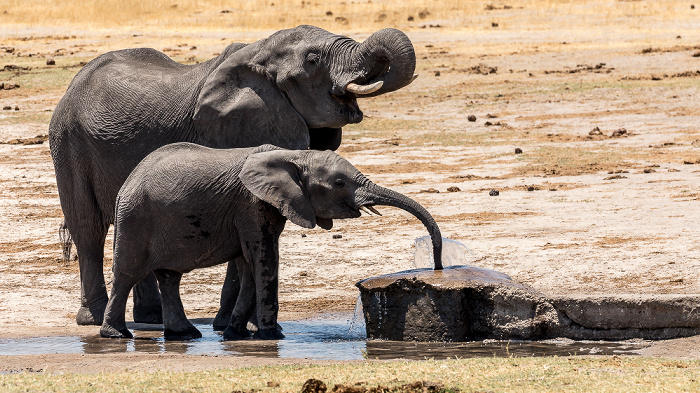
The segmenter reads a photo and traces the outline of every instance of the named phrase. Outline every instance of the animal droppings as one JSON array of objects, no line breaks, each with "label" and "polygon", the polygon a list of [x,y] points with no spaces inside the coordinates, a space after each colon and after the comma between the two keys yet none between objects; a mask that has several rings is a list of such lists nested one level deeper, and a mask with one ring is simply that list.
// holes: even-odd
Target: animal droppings
[{"label": "animal droppings", "polygon": [[515,148],[515,154],[522,154],[523,152],[521,148]]},{"label": "animal droppings", "polygon": [[499,191],[494,189],[492,189],[489,193],[490,196],[497,196],[499,195]]},{"label": "animal droppings", "polygon": [[602,135],[602,133],[600,129],[596,125],[596,127],[592,129],[589,133],[589,135]]},{"label": "animal droppings", "polygon": [[331,237],[334,239],[341,239],[342,237],[342,235],[340,234],[335,234]]},{"label": "animal droppings", "polygon": [[446,191],[451,192],[458,192],[462,190],[458,187],[456,186],[452,186],[446,189],[448,190]]},{"label": "animal droppings", "polygon": [[467,119],[471,122],[475,122],[477,119],[475,115],[469,115]]}]

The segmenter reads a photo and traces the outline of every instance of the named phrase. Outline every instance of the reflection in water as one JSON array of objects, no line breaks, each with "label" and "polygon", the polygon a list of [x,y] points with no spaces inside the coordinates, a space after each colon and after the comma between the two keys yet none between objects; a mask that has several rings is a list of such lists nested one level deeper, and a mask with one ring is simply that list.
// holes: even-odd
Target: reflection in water
[{"label": "reflection in water", "polygon": [[255,340],[223,341],[220,332],[213,331],[210,323],[196,325],[203,335],[201,339],[186,341],[165,341],[160,330],[154,329],[155,325],[134,325],[134,339],[104,339],[97,335],[81,337],[77,336],[43,337],[16,339],[0,339],[0,355],[19,355],[57,353],[83,353],[94,354],[132,352],[151,353],[176,353],[193,355],[244,356],[279,358],[304,358],[322,360],[353,360],[367,357],[373,359],[422,359],[429,358],[442,359],[452,357],[560,356],[590,354],[633,354],[645,343],[575,342],[570,340],[539,342],[517,341],[513,342],[491,341],[464,343],[430,343],[408,342],[370,341],[364,339],[364,329],[350,328],[349,315],[334,315],[323,319],[280,322],[287,338],[279,341],[259,341]]}]

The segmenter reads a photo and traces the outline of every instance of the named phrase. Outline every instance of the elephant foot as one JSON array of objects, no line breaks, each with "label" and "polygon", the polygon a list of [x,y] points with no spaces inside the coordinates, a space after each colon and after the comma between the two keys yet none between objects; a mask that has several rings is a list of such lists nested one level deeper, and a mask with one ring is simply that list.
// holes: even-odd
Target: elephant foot
[{"label": "elephant foot", "polygon": [[285,336],[281,332],[281,331],[276,328],[266,328],[264,329],[259,329],[253,334],[253,338],[263,340],[276,340],[283,339]]},{"label": "elephant foot", "polygon": [[223,331],[223,336],[224,340],[240,340],[250,338],[251,334],[247,329],[240,327],[236,328],[229,326]]},{"label": "elephant foot", "polygon": [[144,306],[134,305],[133,314],[133,318],[135,323],[158,324],[163,324],[162,308],[159,304],[154,306]]},{"label": "elephant foot", "polygon": [[215,318],[213,322],[213,330],[218,331],[222,331],[226,330],[230,321],[231,317],[231,312],[224,312],[220,309]]},{"label": "elephant foot", "polygon": [[193,326],[183,331],[177,331],[168,329],[164,329],[164,337],[166,340],[181,341],[197,339],[202,337],[201,332]]},{"label": "elephant foot", "polygon": [[104,316],[104,312],[106,308],[106,301],[103,305],[96,307],[91,307],[93,308],[81,306],[76,316],[76,323],[81,326],[88,325],[102,325]]},{"label": "elephant foot", "polygon": [[122,329],[118,329],[112,326],[103,324],[100,330],[100,336],[106,338],[133,338],[132,333],[126,328]]}]

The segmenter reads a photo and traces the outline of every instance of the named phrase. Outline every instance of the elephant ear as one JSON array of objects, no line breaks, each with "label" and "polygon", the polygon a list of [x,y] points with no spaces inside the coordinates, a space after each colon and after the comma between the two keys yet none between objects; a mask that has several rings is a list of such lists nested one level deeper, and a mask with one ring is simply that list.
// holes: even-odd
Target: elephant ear
[{"label": "elephant ear", "polygon": [[193,116],[194,125],[204,145],[216,147],[249,147],[269,143],[289,149],[307,149],[310,142],[307,125],[284,94],[273,81],[274,79],[262,66],[254,64],[253,58],[259,49],[257,45],[251,44],[232,53],[212,71],[203,84],[198,96]]},{"label": "elephant ear", "polygon": [[253,195],[278,209],[281,214],[297,225],[307,228],[314,228],[316,224],[315,212],[302,182],[299,168],[293,161],[293,155],[301,154],[301,152],[292,152],[288,150],[272,150],[250,154],[244,163],[239,177],[243,184]]}]

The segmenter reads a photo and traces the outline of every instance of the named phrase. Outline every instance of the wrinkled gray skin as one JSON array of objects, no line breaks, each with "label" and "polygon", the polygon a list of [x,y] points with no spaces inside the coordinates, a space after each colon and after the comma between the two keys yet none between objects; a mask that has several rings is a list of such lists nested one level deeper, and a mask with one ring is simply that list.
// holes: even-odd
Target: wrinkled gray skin
[{"label": "wrinkled gray skin", "polygon": [[[77,247],[81,277],[82,301],[76,319],[79,325],[101,324],[108,299],[103,274],[104,239],[114,216],[115,199],[119,189],[133,168],[149,153],[166,144],[182,141],[220,148],[257,146],[267,143],[290,149],[336,149],[341,141],[341,127],[363,120],[355,95],[347,90],[350,83],[365,85],[383,81],[381,89],[363,96],[374,96],[399,89],[412,81],[415,68],[415,54],[410,40],[398,30],[386,29],[376,32],[361,44],[312,26],[301,26],[278,32],[267,38],[248,45],[231,43],[220,56],[200,64],[182,65],[153,49],[130,49],[106,53],[89,62],[76,76],[56,108],[50,124],[49,136],[61,205],[65,218],[63,229],[68,229]],[[134,291],[134,317],[139,322],[160,322],[160,298],[154,276],[150,275]],[[233,267],[222,292],[222,306],[215,321],[227,321],[233,305],[228,299],[238,291]]]},{"label": "wrinkled gray skin", "polygon": [[201,337],[200,332],[187,320],[179,295],[179,283],[183,273],[235,260],[240,280],[239,291],[233,312],[224,334],[225,339],[247,338],[246,323],[255,311],[259,327],[254,336],[261,339],[278,339],[284,336],[277,330],[278,296],[278,240],[287,220],[306,228],[320,227],[330,230],[335,219],[360,217],[360,208],[377,205],[395,206],[412,213],[426,226],[432,238],[436,263],[441,261],[442,241],[439,228],[429,213],[410,198],[372,183],[346,160],[331,151],[287,150],[270,145],[240,149],[213,149],[189,143],[176,143],[156,150],[140,163],[126,181],[118,194],[115,221],[114,276],[113,287],[100,333],[104,337],[133,337],[126,326],[124,314],[129,291],[142,278],[153,271],[158,279],[163,301],[163,321],[166,339],[189,339]]}]

